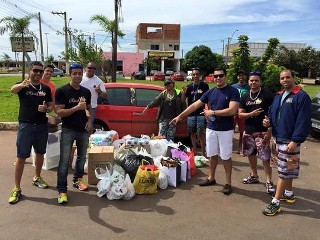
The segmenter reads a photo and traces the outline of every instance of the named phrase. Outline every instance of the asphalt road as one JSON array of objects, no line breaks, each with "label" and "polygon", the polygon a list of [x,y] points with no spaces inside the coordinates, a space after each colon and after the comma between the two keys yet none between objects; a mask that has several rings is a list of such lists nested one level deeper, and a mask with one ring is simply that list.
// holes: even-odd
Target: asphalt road
[{"label": "asphalt road", "polygon": [[[0,220],[1,239],[75,239],[80,240],[97,239],[194,239],[257,240],[261,239],[298,240],[304,239],[313,240],[320,239],[319,232],[320,220],[320,199],[319,184],[320,180],[319,141],[311,138],[302,146],[302,157],[301,176],[295,183],[295,193],[298,201],[293,205],[282,204],[283,210],[278,216],[270,217],[264,216],[260,211],[272,200],[266,192],[263,184],[245,185],[240,182],[250,172],[248,163],[246,158],[233,154],[233,181],[234,193],[227,197],[220,192],[224,184],[224,175],[223,166],[219,164],[217,170],[217,186],[200,187],[196,184],[206,177],[207,168],[198,169],[197,176],[186,183],[182,183],[179,187],[160,191],[154,195],[140,195],[129,201],[110,201],[105,198],[98,198],[94,186],[90,187],[90,192],[79,192],[71,187],[70,182],[73,176],[69,175],[69,203],[64,206],[57,205],[56,178],[56,170],[43,171],[42,175],[51,187],[45,190],[32,186],[31,182],[34,170],[29,159],[26,164],[22,181],[23,199],[15,205],[9,205],[7,201],[13,185],[13,174],[14,168],[16,131],[0,131],[0,150],[1,154],[0,169],[0,207],[1,211]],[[264,180],[260,163],[260,180]]]}]

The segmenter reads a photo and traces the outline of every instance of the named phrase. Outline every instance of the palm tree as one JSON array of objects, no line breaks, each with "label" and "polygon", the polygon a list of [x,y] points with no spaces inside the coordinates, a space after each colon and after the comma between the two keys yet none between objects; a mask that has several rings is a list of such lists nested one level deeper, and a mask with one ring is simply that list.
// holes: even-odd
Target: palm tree
[{"label": "palm tree", "polygon": [[[103,31],[107,32],[106,33],[111,35],[111,42],[113,47],[117,47],[112,43],[114,43],[114,39],[115,35],[116,24],[115,20],[110,20],[106,17],[104,15],[98,14],[97,15],[93,15],[90,19],[90,23],[96,22],[99,24]],[[117,36],[120,36],[118,37],[123,38],[125,35],[121,30],[117,29]],[[115,67],[112,68],[115,69]],[[114,72],[113,74],[115,74]]]},{"label": "palm tree", "polygon": [[3,52],[2,58],[3,64],[4,62],[4,67],[9,67],[9,65],[12,60],[10,56],[8,54],[4,53]]},{"label": "palm tree", "polygon": [[22,18],[10,17],[5,17],[1,19],[0,20],[0,24],[4,24],[4,26],[0,26],[0,35],[2,35],[6,32],[9,32],[10,36],[17,37],[21,37],[22,39],[23,58],[22,73],[22,80],[26,79],[25,78],[25,44],[24,37],[28,35],[30,35],[34,36],[34,33],[28,30],[29,24],[30,26],[30,20],[38,15],[33,14],[30,14]]}]

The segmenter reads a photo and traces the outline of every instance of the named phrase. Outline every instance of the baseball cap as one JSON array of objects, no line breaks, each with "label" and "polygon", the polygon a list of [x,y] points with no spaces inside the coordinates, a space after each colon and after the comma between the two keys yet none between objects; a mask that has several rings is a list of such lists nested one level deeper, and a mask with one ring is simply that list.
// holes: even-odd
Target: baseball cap
[{"label": "baseball cap", "polygon": [[246,75],[245,71],[240,69],[240,70],[237,71],[237,75],[242,74]]},{"label": "baseball cap", "polygon": [[164,85],[169,85],[167,84],[175,83],[170,79],[165,79],[164,81]]}]

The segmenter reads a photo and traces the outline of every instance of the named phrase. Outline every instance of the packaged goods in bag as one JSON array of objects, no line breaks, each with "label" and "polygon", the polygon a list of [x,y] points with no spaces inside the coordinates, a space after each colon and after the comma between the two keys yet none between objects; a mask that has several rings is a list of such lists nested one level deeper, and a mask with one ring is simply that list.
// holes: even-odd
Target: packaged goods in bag
[{"label": "packaged goods in bag", "polygon": [[157,186],[159,174],[159,169],[154,165],[149,164],[147,165],[142,165],[147,161],[143,160],[137,171],[133,184],[136,194],[152,194],[157,193]]},{"label": "packaged goods in bag", "polygon": [[158,187],[161,189],[166,189],[168,186],[168,177],[165,171],[165,169],[164,171],[161,167],[158,180]]},{"label": "packaged goods in bag", "polygon": [[127,190],[126,194],[122,197],[122,199],[127,200],[128,200],[132,199],[135,195],[135,190],[130,178],[128,174],[126,174],[124,185],[126,186]]},{"label": "packaged goods in bag", "polygon": [[97,196],[100,197],[101,197],[107,194],[107,193],[110,189],[111,188],[111,184],[110,173],[108,168],[104,169],[100,168],[96,168],[95,170],[95,174],[98,179],[100,179],[97,185]]}]

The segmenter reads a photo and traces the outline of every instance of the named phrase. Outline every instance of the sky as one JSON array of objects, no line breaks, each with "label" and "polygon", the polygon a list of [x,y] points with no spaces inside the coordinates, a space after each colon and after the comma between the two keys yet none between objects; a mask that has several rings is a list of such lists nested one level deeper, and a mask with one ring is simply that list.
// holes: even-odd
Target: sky
[{"label": "sky", "polygon": [[[292,1],[284,0],[173,0],[121,0],[120,16],[122,20],[119,27],[126,35],[123,39],[119,39],[118,52],[135,52],[135,33],[138,23],[160,23],[181,24],[181,30],[180,49],[183,56],[195,46],[204,45],[210,47],[213,52],[222,54],[223,48],[227,43],[228,38],[232,38],[230,43],[236,43],[239,35],[247,35],[249,38],[248,42],[266,42],[271,38],[278,38],[281,43],[305,43],[320,51],[320,0],[296,0]],[[96,44],[106,52],[111,51],[110,36],[103,32],[97,23],[90,23],[90,17],[99,13],[110,19],[114,19],[114,0],[93,0],[87,1],[79,0],[75,1],[71,0],[42,0],[37,2],[33,0],[0,0],[0,18],[11,16],[20,18],[29,13],[40,13],[43,21],[42,25],[44,54],[46,58],[48,45],[48,53],[53,55],[57,60],[64,49],[64,35],[56,35],[56,31],[62,31],[64,26],[64,20],[62,16],[52,14],[52,12],[66,12],[70,29],[80,30],[86,35],[95,35]],[[0,60],[5,52],[14,59],[14,53],[12,53],[8,33],[0,36]],[[35,19],[31,21],[30,29],[39,37],[39,22]],[[40,49],[35,53],[30,53],[31,59],[40,60]]]}]

